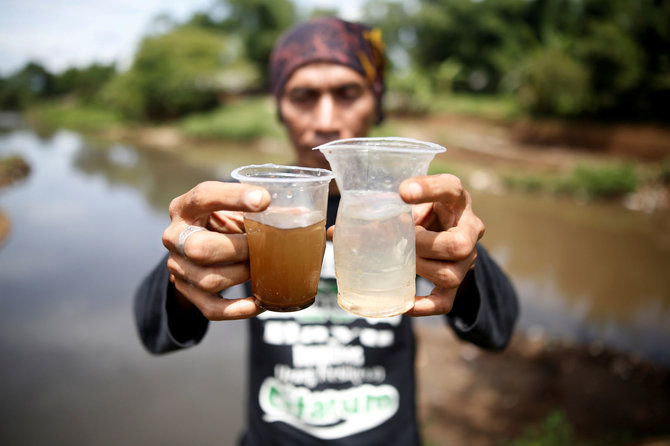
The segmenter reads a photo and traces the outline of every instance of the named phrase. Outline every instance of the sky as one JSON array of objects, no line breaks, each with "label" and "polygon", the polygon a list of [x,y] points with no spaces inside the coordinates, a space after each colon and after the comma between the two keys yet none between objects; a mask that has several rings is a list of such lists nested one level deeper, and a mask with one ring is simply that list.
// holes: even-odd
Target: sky
[{"label": "sky", "polygon": [[[54,0],[0,0],[0,76],[7,76],[20,69],[29,61],[36,61],[52,72],[58,73],[70,67],[85,67],[95,62],[107,64],[117,62],[122,66],[129,63],[142,37],[148,30],[153,18],[165,12],[178,21],[186,19],[195,11],[207,9],[214,0]],[[293,0],[300,10],[308,10],[316,7],[339,9],[341,18],[357,20],[360,1],[322,0]]]}]

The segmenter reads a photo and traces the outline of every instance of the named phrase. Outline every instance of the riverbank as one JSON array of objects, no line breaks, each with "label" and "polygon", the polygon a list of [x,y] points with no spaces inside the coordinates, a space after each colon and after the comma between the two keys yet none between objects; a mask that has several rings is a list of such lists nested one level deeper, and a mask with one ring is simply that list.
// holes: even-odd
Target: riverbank
[{"label": "riverbank", "polygon": [[670,445],[670,370],[653,365],[638,358],[608,351],[599,345],[582,346],[551,342],[541,336],[517,334],[504,352],[488,352],[458,341],[450,331],[439,325],[417,324],[418,344],[417,367],[419,387],[417,397],[425,445],[501,446],[511,444],[517,446],[606,446]]},{"label": "riverbank", "polygon": [[[494,193],[502,193],[512,188],[526,192],[570,196],[578,200],[600,199],[617,200],[628,209],[647,212],[670,209],[670,129],[650,124],[608,124],[494,119],[457,114],[440,113],[423,116],[388,116],[383,126],[372,131],[374,136],[399,135],[438,142],[448,148],[447,153],[437,156],[430,167],[436,171],[448,171],[458,174],[468,187]],[[155,126],[116,126],[97,132],[96,136],[113,141],[122,141],[133,145],[178,153],[188,148],[206,149],[211,151],[225,150],[230,141],[209,137],[197,137],[186,132],[178,125]],[[268,135],[243,142],[250,150],[282,155],[290,162],[291,151],[285,138]]]}]

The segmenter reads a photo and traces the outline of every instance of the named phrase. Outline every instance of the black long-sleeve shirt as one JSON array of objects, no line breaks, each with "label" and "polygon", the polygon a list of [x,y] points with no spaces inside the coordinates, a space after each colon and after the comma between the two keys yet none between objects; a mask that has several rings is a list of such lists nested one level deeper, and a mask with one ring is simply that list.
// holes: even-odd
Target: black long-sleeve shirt
[{"label": "black long-sleeve shirt", "polygon": [[[336,301],[337,290],[332,262],[332,245],[328,245],[316,302],[306,310],[290,313],[265,312],[249,321],[250,341],[247,416],[248,427],[243,442],[244,446],[295,445],[420,445],[415,402],[415,341],[411,317],[403,316],[381,319],[360,318],[341,310]],[[458,337],[486,349],[499,350],[507,346],[518,315],[517,297],[511,283],[482,246],[477,245],[478,257],[475,267],[460,286],[453,307],[446,320]],[[197,345],[207,333],[208,321],[197,310],[185,313],[173,307],[169,275],[164,258],[140,285],[135,298],[135,315],[141,340],[150,353],[163,353]],[[333,224],[339,199],[334,198],[329,201],[328,225]]]}]

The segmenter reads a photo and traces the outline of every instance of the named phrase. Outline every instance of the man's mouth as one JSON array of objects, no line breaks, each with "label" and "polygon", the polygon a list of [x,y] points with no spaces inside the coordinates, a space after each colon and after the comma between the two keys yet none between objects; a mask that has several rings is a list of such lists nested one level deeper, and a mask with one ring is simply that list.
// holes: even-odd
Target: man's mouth
[{"label": "man's mouth", "polygon": [[313,147],[315,147],[340,139],[340,132],[330,132],[328,133],[324,133],[320,135],[317,135],[313,141],[311,142],[315,144]]}]

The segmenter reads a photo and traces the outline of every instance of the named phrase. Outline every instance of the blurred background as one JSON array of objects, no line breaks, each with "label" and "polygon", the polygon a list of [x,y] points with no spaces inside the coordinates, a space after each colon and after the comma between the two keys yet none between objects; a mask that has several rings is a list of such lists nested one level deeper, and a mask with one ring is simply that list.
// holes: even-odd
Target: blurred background
[{"label": "blurred background", "polygon": [[291,148],[276,120],[272,99],[267,93],[267,59],[275,39],[293,24],[315,15],[335,15],[381,27],[389,56],[387,119],[373,134],[413,137],[438,142],[449,149],[432,163],[431,171],[458,174],[473,196],[475,211],[488,227],[483,243],[509,274],[520,294],[523,312],[513,342],[505,353],[487,353],[457,342],[437,318],[417,320],[420,421],[426,445],[670,445],[670,0],[362,0],[342,2],[323,0],[191,0],[172,5],[165,1],[0,1],[0,400],[3,404],[0,443],[8,445],[233,444],[244,426],[246,325],[242,322],[212,324],[202,346],[175,354],[152,358],[139,344],[132,317],[133,290],[164,253],[160,235],[169,222],[168,202],[203,180],[227,178],[233,167],[256,162],[292,162]]}]

